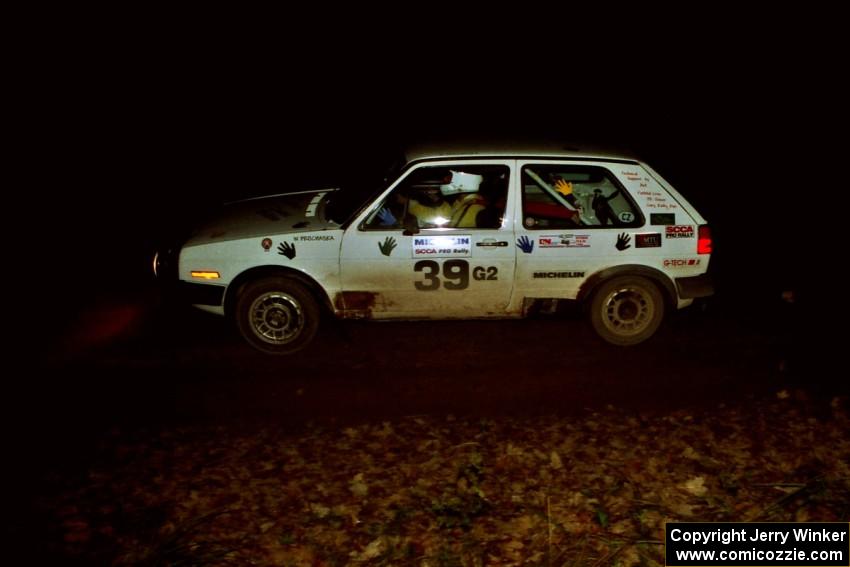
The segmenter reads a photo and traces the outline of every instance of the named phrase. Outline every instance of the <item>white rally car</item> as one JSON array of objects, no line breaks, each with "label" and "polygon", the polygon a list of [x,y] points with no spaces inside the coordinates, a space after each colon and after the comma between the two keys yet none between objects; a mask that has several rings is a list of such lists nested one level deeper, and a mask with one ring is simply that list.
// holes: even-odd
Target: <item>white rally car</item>
[{"label": "white rally car", "polygon": [[[323,309],[341,318],[392,319],[512,318],[555,307],[562,301],[582,301],[588,308],[591,325],[604,340],[617,345],[633,345],[652,337],[668,308],[681,308],[713,292],[707,273],[712,241],[706,221],[681,195],[645,163],[627,156],[554,147],[521,148],[444,147],[409,151],[402,167],[389,185],[361,207],[342,207],[344,192],[333,189],[275,195],[228,204],[221,215],[195,232],[175,253],[176,274],[191,303],[204,310],[233,317],[244,339],[266,353],[285,354],[301,350],[315,335]],[[154,261],[161,274],[162,255]]]}]

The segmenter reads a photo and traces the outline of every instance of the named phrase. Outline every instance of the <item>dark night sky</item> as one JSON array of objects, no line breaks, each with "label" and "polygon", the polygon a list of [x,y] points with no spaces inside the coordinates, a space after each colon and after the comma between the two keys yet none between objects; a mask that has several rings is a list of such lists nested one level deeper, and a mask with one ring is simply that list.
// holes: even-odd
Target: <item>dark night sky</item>
[{"label": "dark night sky", "polygon": [[[804,52],[785,44],[780,30],[763,39],[740,27],[727,29],[721,46],[714,37],[687,30],[600,45],[598,39],[577,36],[569,44],[543,39],[520,49],[517,38],[501,32],[500,42],[483,43],[481,30],[465,42],[416,42],[418,28],[367,43],[358,29],[339,36],[335,27],[304,40],[275,34],[255,43],[211,32],[195,35],[138,33],[123,38],[124,29],[53,54],[32,95],[32,127],[24,142],[36,152],[30,195],[57,187],[49,202],[30,203],[51,226],[46,238],[81,254],[56,254],[53,265],[74,276],[73,288],[82,295],[148,281],[148,260],[157,239],[194,211],[228,198],[293,190],[327,182],[359,163],[380,164],[386,151],[404,142],[428,138],[487,137],[584,141],[632,148],[694,202],[715,229],[716,263],[726,274],[752,270],[767,287],[783,286],[789,278],[774,259],[800,255],[798,239],[777,237],[788,216],[788,203],[801,189],[788,179],[791,168],[806,167],[807,149],[834,128],[832,107],[840,98],[830,85],[835,80],[826,59],[812,55],[829,52],[829,44],[811,46]],[[815,171],[806,171],[806,185],[814,181]]]}]

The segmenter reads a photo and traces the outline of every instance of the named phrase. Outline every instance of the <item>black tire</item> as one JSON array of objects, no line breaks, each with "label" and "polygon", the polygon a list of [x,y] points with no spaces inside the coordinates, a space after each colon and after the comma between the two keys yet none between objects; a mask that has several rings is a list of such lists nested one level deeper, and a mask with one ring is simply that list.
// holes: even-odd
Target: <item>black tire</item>
[{"label": "black tire", "polygon": [[255,348],[268,354],[285,355],[294,353],[304,348],[314,337],[319,326],[320,312],[316,301],[307,288],[298,282],[284,277],[273,277],[252,282],[245,285],[239,294],[235,308],[235,318],[238,329],[245,340]]},{"label": "black tire", "polygon": [[619,276],[602,283],[595,291],[590,306],[590,321],[597,334],[606,341],[614,345],[627,346],[638,344],[648,339],[656,332],[664,317],[664,300],[658,288],[652,281],[640,276]]}]

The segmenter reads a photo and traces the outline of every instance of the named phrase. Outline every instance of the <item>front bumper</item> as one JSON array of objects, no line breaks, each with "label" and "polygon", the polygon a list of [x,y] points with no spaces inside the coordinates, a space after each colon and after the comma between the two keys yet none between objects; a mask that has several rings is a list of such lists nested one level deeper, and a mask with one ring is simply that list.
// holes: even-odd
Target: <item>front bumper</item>
[{"label": "front bumper", "polygon": [[195,283],[193,282],[179,281],[178,292],[181,300],[194,305],[200,305],[220,307],[223,302],[226,286],[222,285]]},{"label": "front bumper", "polygon": [[180,280],[178,274],[178,265],[180,246],[175,245],[160,247],[153,259],[153,271],[161,291],[168,297],[181,303],[203,306],[220,307],[223,303],[226,286],[207,283],[199,283]]}]

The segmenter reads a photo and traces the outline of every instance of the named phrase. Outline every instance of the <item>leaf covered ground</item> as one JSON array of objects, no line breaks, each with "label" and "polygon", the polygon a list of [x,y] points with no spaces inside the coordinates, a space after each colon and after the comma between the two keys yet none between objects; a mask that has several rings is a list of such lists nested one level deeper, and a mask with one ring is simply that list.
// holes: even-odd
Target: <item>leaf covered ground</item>
[{"label": "leaf covered ground", "polygon": [[53,477],[53,490],[41,496],[38,507],[48,526],[43,542],[54,554],[85,562],[120,565],[662,565],[664,521],[847,521],[850,516],[850,424],[846,400],[839,397],[816,406],[799,393],[782,391],[776,397],[706,410],[635,414],[612,407],[575,416],[476,418],[420,415],[387,422],[351,424],[313,423],[296,432],[268,426],[200,426],[139,430],[117,429],[102,438],[97,457],[82,475]]}]

